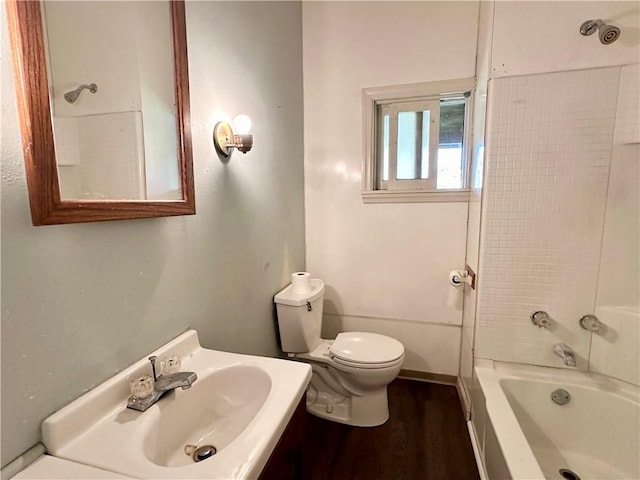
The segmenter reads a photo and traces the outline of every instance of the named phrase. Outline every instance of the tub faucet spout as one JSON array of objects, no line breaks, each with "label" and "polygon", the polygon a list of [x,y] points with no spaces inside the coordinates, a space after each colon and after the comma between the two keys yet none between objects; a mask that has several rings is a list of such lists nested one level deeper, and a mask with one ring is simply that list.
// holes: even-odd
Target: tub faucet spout
[{"label": "tub faucet spout", "polygon": [[556,355],[563,359],[565,365],[572,367],[576,367],[576,359],[575,354],[571,348],[567,345],[563,343],[559,343],[554,346],[553,350]]}]

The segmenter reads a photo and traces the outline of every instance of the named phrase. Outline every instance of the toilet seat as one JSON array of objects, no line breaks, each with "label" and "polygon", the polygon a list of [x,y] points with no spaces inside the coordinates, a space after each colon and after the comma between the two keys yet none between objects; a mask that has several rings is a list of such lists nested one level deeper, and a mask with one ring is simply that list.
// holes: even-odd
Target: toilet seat
[{"label": "toilet seat", "polygon": [[331,358],[334,366],[339,369],[342,367],[348,367],[358,369],[381,369],[385,368],[394,367],[400,364],[404,361],[404,354],[401,357],[393,361],[374,364],[369,363],[369,364],[353,362],[349,362],[336,357]]},{"label": "toilet seat", "polygon": [[378,334],[366,332],[345,332],[339,334],[331,345],[329,349],[332,360],[339,365],[358,368],[383,368],[395,365],[403,360],[404,356],[404,346],[398,341],[390,337]]}]

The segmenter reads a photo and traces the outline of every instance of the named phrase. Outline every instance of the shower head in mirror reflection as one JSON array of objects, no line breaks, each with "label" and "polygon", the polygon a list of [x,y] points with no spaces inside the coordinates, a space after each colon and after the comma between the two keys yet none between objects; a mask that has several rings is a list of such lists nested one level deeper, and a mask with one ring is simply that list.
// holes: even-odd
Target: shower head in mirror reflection
[{"label": "shower head in mirror reflection", "polygon": [[86,89],[95,94],[98,91],[97,86],[94,82],[90,84],[84,84],[80,85],[77,89],[70,91],[64,94],[64,98],[67,102],[72,104],[76,102],[79,97],[81,92]]}]

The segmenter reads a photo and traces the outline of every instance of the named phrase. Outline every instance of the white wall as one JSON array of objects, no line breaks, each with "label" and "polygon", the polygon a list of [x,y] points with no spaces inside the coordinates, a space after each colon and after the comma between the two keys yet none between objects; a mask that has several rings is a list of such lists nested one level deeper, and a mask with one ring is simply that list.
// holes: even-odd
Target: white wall
[{"label": "white wall", "polygon": [[640,151],[640,64],[623,66],[621,72],[610,177],[607,201],[607,206],[598,292],[598,304],[603,305],[636,308],[640,307],[640,210],[640,184]]},{"label": "white wall", "polygon": [[[302,60],[301,5],[294,2],[192,2],[186,8],[197,212],[196,216],[38,227],[31,226],[4,9],[0,9],[2,76],[2,238],[2,465],[39,441],[41,419],[191,326],[197,330],[205,347],[267,355],[278,355],[272,296],[288,283],[290,272],[304,268],[302,125]],[[211,143],[214,111],[224,108],[231,116],[244,111],[252,117],[256,142],[253,150],[245,155],[235,154],[227,164],[220,162]],[[212,45],[219,51],[237,52],[221,69],[218,56],[212,56]]]},{"label": "white wall", "polygon": [[604,229],[595,314],[606,326],[603,335],[593,335],[591,346],[590,369],[640,386],[640,161],[640,64],[621,67],[620,83]]},{"label": "white wall", "polygon": [[[327,334],[345,329],[363,329],[405,338],[407,321],[412,323],[413,338],[429,338],[430,342],[406,341],[408,359],[403,368],[457,376],[461,317],[461,310],[446,306],[448,270],[464,267],[467,212],[467,203],[417,204],[363,204],[360,196],[363,153],[361,89],[367,87],[474,77],[478,2],[305,2],[303,6],[305,190],[307,269],[326,283],[325,303]],[[434,343],[452,346],[444,349],[431,348]]]},{"label": "white wall", "polygon": [[[494,29],[491,68],[492,78],[537,73],[561,71],[637,63],[639,59],[638,46],[640,39],[640,13],[637,1],[536,1],[495,1]],[[592,19],[601,19],[620,28],[622,32],[620,38],[612,45],[601,45],[597,33],[587,37],[580,34],[579,29],[583,22]]]},{"label": "white wall", "polygon": [[175,82],[171,80],[175,74],[172,61],[173,55],[166,55],[174,50],[171,36],[161,33],[168,31],[171,25],[170,10],[165,2],[135,2],[136,28],[136,48],[139,71],[141,105],[143,113],[146,199],[182,199],[182,194],[176,155],[177,147],[177,127],[175,113]]},{"label": "white wall", "polygon": [[[139,111],[141,106],[138,62],[136,44],[136,8],[134,2],[75,2],[45,2],[44,12],[47,30],[47,48],[49,56],[52,108],[55,116],[79,116],[112,112]],[[94,94],[84,90],[77,101],[71,104],[64,100],[64,93],[75,89],[81,84],[97,83],[98,92]]]}]

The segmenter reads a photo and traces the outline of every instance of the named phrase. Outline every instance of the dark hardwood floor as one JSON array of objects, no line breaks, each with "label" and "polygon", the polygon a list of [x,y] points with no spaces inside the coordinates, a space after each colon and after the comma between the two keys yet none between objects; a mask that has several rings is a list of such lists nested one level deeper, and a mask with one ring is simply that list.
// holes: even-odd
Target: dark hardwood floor
[{"label": "dark hardwood floor", "polygon": [[352,427],[321,419],[307,413],[306,432],[303,445],[303,475],[305,480],[424,480],[428,479],[465,480],[479,479],[467,428],[455,387],[400,379],[396,380],[389,385],[390,420],[381,426],[370,428]]}]

